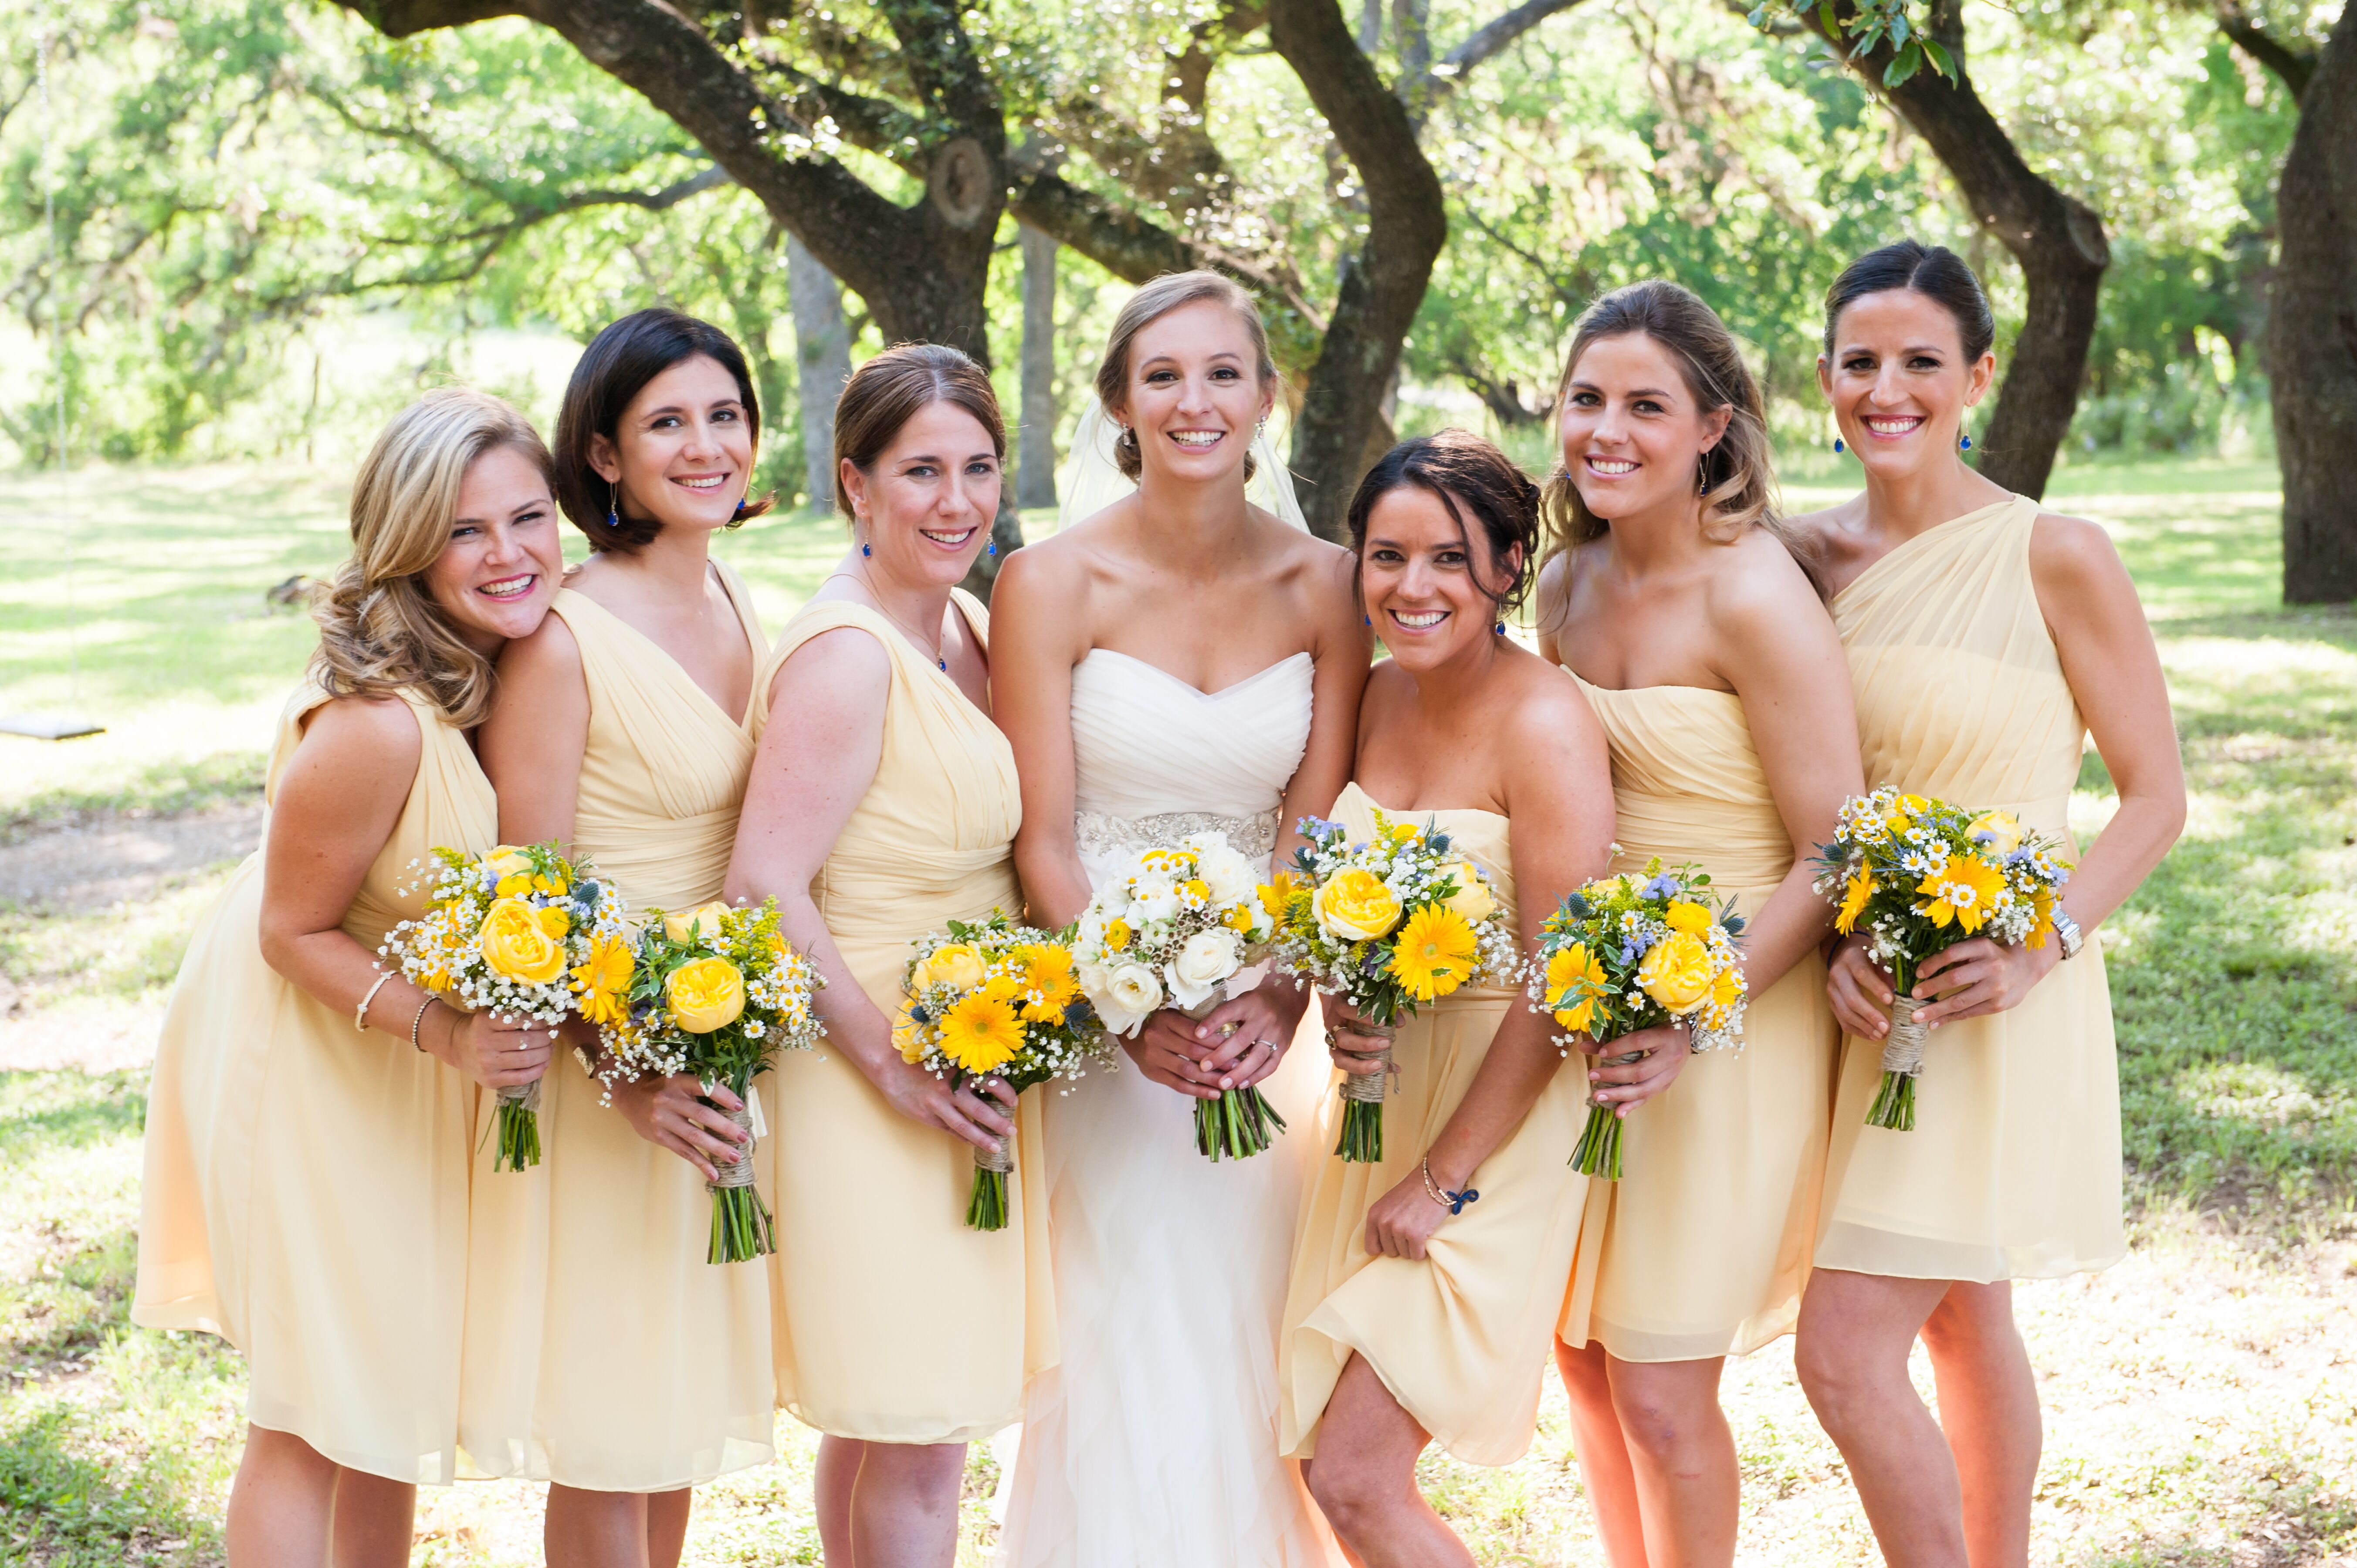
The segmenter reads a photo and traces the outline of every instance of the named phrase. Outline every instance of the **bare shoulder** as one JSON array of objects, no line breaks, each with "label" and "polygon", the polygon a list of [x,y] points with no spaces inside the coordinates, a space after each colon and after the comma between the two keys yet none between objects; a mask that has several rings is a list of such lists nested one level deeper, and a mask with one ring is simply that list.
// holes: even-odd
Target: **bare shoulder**
[{"label": "bare shoulder", "polygon": [[1751,527],[1725,546],[1709,583],[1709,605],[1714,618],[1783,617],[1798,612],[1825,618],[1824,607],[1809,575],[1782,540],[1765,527]]},{"label": "bare shoulder", "polygon": [[1591,706],[1569,671],[1518,646],[1501,670],[1514,726],[1532,736],[1559,735],[1566,725],[1580,729],[1596,723]]},{"label": "bare shoulder", "polygon": [[424,743],[419,719],[408,703],[396,696],[342,695],[331,698],[306,717],[299,754],[306,761],[355,778],[398,779],[404,787],[416,771]]},{"label": "bare shoulder", "polygon": [[877,632],[864,626],[845,625],[817,633],[801,643],[781,663],[775,688],[816,689],[830,695],[865,699],[879,698],[889,685],[892,660]]},{"label": "bare shoulder", "polygon": [[2083,585],[2125,579],[2126,572],[2108,532],[2100,524],[2084,518],[2040,510],[2030,532],[2029,557],[2034,578],[2061,585]]},{"label": "bare shoulder", "polygon": [[578,640],[563,616],[553,612],[544,616],[536,628],[525,637],[510,639],[502,648],[498,662],[502,685],[521,680],[528,682],[581,678],[583,664]]}]

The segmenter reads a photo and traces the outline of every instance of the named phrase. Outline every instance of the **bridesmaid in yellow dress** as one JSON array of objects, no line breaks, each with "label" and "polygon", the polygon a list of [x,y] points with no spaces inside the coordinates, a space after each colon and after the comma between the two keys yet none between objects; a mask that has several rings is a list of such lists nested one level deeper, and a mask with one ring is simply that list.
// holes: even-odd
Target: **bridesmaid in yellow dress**
[{"label": "bridesmaid in yellow dress", "polygon": [[[1549,1021],[1513,989],[1463,988],[1402,1021],[1392,1047],[1399,1084],[1383,1104],[1385,1158],[1356,1165],[1329,1154],[1304,1203],[1279,1347],[1281,1440],[1340,1540],[1367,1568],[1472,1563],[1473,1558],[1417,1490],[1414,1466],[1431,1440],[1468,1463],[1505,1466],[1525,1451],[1587,1182],[1566,1165],[1585,1117],[1586,1068],[1566,1069]],[[1566,892],[1601,872],[1609,852],[1613,811],[1604,736],[1572,682],[1498,632],[1522,595],[1537,542],[1538,490],[1494,446],[1461,432],[1447,431],[1396,446],[1362,480],[1348,513],[1362,604],[1392,657],[1373,669],[1360,703],[1355,775],[1333,810],[1354,841],[1375,834],[1374,811],[1437,826],[1482,874],[1505,916],[1530,940]],[[1680,1054],[1663,1051],[1643,1064],[1609,1069],[1615,1101],[1634,1104],[1674,1077]],[[1348,1004],[1324,1000],[1346,1072],[1378,1066]],[[1331,1096],[1314,1136],[1329,1150],[1335,1141]]]},{"label": "bridesmaid in yellow dress", "polygon": [[1741,945],[1750,995],[1740,1049],[1699,1055],[1668,1092],[1625,1122],[1623,1179],[1591,1183],[1559,1329],[1558,1362],[1570,1395],[1582,1470],[1614,1568],[1732,1562],[1740,1499],[1735,1449],[1716,1393],[1725,1356],[1748,1352],[1792,1328],[1814,1232],[1835,1036],[1816,948],[1832,922],[1806,861],[1861,779],[1848,747],[1824,744],[1856,723],[1840,644],[1816,591],[1779,535],[1760,395],[1729,334],[1706,305],[1678,285],[1650,281],[1616,291],[1592,306],[1577,330],[1560,403],[1565,468],[1550,492],[1561,546],[1540,577],[1541,649],[1577,676],[1609,739],[1617,806],[1618,872],[1696,863],[1749,922]]},{"label": "bridesmaid in yellow dress", "polygon": [[[1964,421],[1995,375],[1990,311],[1974,274],[1951,252],[1906,241],[1856,261],[1831,289],[1820,381],[1866,474],[1866,491],[1842,507],[1799,520],[1827,582],[1856,685],[1866,781],[2012,812],[2029,829],[2062,837],[2089,730],[2116,789],[2118,809],[2064,889],[2056,939],[2036,949],[1967,940],[1926,963],[1915,990],[1932,1033],[1910,1133],[1867,1127],[1892,992],[1854,939],[1836,948],[1829,994],[1846,1031],[1822,1224],[1797,1343],[1798,1370],[1820,1418],[1843,1452],[1884,1552],[1892,1562],[1996,1568],[2025,1563],[2040,1435],[2035,1383],[2011,1315],[2010,1281],[2101,1269],[2123,1255],[2119,1108],[2109,998],[2100,946],[2084,938],[2133,892],[2172,844],[2185,820],[2184,783],[2164,679],[2133,585],[2102,528],[2007,492],[1965,465]],[[1906,1371],[1918,1336],[1931,1352],[1942,1416],[1935,1423]]]},{"label": "bridesmaid in yellow dress", "polygon": [[[539,633],[509,647],[482,748],[508,842],[565,841],[618,883],[632,909],[684,910],[720,896],[755,743],[748,724],[753,676],[767,649],[743,583],[708,554],[713,534],[768,508],[747,499],[759,424],[755,392],[737,346],[708,323],[656,308],[612,323],[587,348],[567,388],[557,433],[558,497],[595,552],[569,578]],[[769,1279],[764,1263],[706,1264],[711,1181],[749,1137],[726,1114],[743,1107],[723,1086],[707,1092],[689,1075],[618,1085],[607,1108],[597,1081],[561,1060],[544,1102],[544,1179],[478,1184],[475,1255],[507,1266],[486,1289],[506,1331],[501,1353],[470,1357],[463,1441],[486,1470],[550,1481],[544,1534],[550,1562],[608,1568],[667,1568],[679,1560],[693,1486],[774,1456]]]},{"label": "bridesmaid in yellow dress", "polygon": [[[829,983],[818,999],[829,1033],[818,1052],[791,1054],[776,1079],[778,1253],[773,1260],[779,1402],[821,1433],[815,1500],[824,1558],[839,1568],[948,1568],[954,1559],[966,1446],[1018,1419],[1023,1380],[1054,1354],[1035,1107],[992,1079],[987,1099],[905,1062],[891,1038],[910,940],[952,920],[1022,913],[1011,854],[1021,808],[1013,753],[991,718],[988,612],[957,586],[986,544],[998,504],[1006,435],[987,375],[954,348],[910,344],[871,358],[848,381],[834,414],[838,506],[852,519],[856,545],[783,633],[756,683],[754,727],[761,738],[728,879],[729,897],[778,897],[787,938],[812,956]],[[985,1233],[963,1223],[976,1150],[995,1149],[1021,1123],[1007,1229]]]},{"label": "bridesmaid in yellow dress", "polygon": [[497,807],[468,739],[490,703],[501,645],[534,630],[547,612],[562,566],[547,450],[522,417],[498,399],[455,389],[431,393],[393,419],[360,467],[350,509],[353,550],[316,607],[321,646],[283,714],[268,768],[264,846],[240,867],[191,940],[167,1015],[150,1092],[134,1322],[221,1334],[246,1354],[250,1382],[247,1442],[228,1505],[227,1548],[241,1568],[406,1564],[415,1484],[451,1482],[457,1455],[469,1160],[477,1090],[533,1081],[548,1064],[552,1036],[537,1028],[456,1011],[376,963],[375,949],[393,924],[425,912],[410,864],[437,845],[480,851],[495,843]]}]

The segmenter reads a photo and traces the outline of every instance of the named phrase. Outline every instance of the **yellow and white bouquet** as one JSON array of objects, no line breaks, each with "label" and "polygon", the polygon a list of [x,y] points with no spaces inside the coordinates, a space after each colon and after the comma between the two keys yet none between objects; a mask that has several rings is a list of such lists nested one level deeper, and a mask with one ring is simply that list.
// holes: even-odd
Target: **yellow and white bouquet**
[{"label": "yellow and white bouquet", "polygon": [[[1509,986],[1523,972],[1518,937],[1507,923],[1484,875],[1437,826],[1394,820],[1378,810],[1373,837],[1353,845],[1341,823],[1307,816],[1293,870],[1279,876],[1264,895],[1277,918],[1272,964],[1352,1004],[1374,1036],[1390,1039],[1400,1018],[1469,984]],[[1386,1047],[1383,1071],[1345,1075],[1337,1154],[1348,1163],[1376,1163],[1383,1157],[1382,1101],[1393,1072]]]},{"label": "yellow and white bouquet", "polygon": [[[1260,897],[1252,865],[1219,831],[1189,835],[1178,847],[1144,849],[1094,898],[1077,924],[1072,949],[1081,985],[1106,1031],[1134,1038],[1153,1013],[1170,1005],[1198,1019],[1250,985],[1231,986],[1271,933],[1271,918]],[[1196,1101],[1196,1147],[1209,1159],[1246,1157],[1265,1151],[1286,1124],[1254,1085]]]},{"label": "yellow and white bouquet", "polygon": [[[1013,924],[1002,911],[980,922],[950,921],[946,929],[915,939],[903,980],[904,1003],[894,1023],[894,1041],[905,1060],[957,1082],[997,1078],[1018,1092],[1055,1079],[1073,1079],[1113,1049],[1081,990],[1069,936]],[[1007,1176],[1014,1166],[1010,1144],[1003,1138],[994,1151],[976,1150],[966,1225],[981,1230],[1002,1230],[1008,1223]]]},{"label": "yellow and white bouquet", "polygon": [[[1739,1048],[1748,990],[1736,941],[1746,923],[1727,901],[1714,900],[1708,875],[1687,865],[1665,872],[1654,856],[1641,876],[1622,875],[1592,880],[1572,892],[1542,925],[1531,994],[1569,1033],[1555,1039],[1567,1055],[1583,1035],[1598,1044],[1674,1021],[1685,1022],[1690,1050]],[[1592,1106],[1570,1163],[1583,1174],[1615,1181],[1621,1176],[1620,1118],[1609,1108]],[[1626,1065],[1634,1056],[1607,1058],[1608,1065]]]},{"label": "yellow and white bouquet", "polygon": [[1921,1071],[1929,1029],[1914,1021],[1921,1003],[1911,994],[1922,961],[1970,937],[1986,937],[2001,945],[2040,948],[2053,930],[2058,897],[2072,866],[2058,857],[2059,842],[2029,832],[2003,810],[1978,812],[1887,786],[1844,803],[1834,841],[1820,847],[1815,889],[1838,906],[1835,929],[1845,936],[1861,929],[1869,934],[1868,956],[1892,976],[1894,993],[1880,1087],[1867,1115],[1868,1125],[1903,1131],[1914,1128],[1915,1079]]},{"label": "yellow and white bouquet", "polygon": [[[464,1008],[556,1025],[574,1011],[595,1023],[613,1009],[628,972],[628,930],[621,895],[584,859],[568,859],[554,843],[522,847],[501,845],[481,854],[438,847],[412,868],[432,879],[425,915],[393,927],[378,951],[397,961],[404,977]],[[493,1170],[519,1171],[540,1163],[541,1148],[537,1118],[541,1084],[537,1081],[498,1090]]]},{"label": "yellow and white bouquet", "polygon": [[[825,1032],[813,1004],[824,978],[782,938],[773,897],[756,908],[713,901],[683,914],[651,909],[635,940],[625,1005],[600,1028],[607,1055],[600,1075],[609,1087],[619,1079],[691,1074],[706,1085],[724,1084],[748,1107],[730,1118],[753,1133],[751,1082],[773,1066],[780,1050],[812,1048]],[[776,1251],[772,1219],[754,1185],[754,1144],[748,1140],[738,1157],[707,1185],[715,1200],[707,1263],[740,1262]]]}]

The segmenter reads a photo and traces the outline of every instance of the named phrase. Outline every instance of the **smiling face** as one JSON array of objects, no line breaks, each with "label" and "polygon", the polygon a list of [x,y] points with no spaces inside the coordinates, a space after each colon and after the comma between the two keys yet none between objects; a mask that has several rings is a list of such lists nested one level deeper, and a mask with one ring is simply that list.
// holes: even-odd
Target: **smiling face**
[{"label": "smiling face", "polygon": [[513,446],[499,446],[485,451],[466,468],[445,549],[422,575],[428,593],[468,644],[490,656],[505,641],[536,631],[552,602],[563,572],[557,510],[547,480],[534,459]]},{"label": "smiling face", "polygon": [[1958,322],[1940,303],[1910,289],[1895,289],[1862,296],[1843,309],[1835,323],[1834,352],[1818,360],[1819,382],[1832,406],[1844,440],[1870,471],[1898,478],[1954,459],[1962,420],[1986,392],[1995,371],[1993,352],[1975,361],[1965,360]]},{"label": "smiling face", "polygon": [[1492,637],[1500,608],[1480,585],[1513,582],[1521,573],[1521,549],[1514,546],[1502,563],[1496,558],[1485,532],[1460,501],[1456,518],[1438,494],[1417,484],[1402,484],[1378,498],[1370,510],[1360,561],[1361,592],[1378,635],[1398,665],[1413,672],[1436,668]]},{"label": "smiling face", "polygon": [[1257,381],[1257,354],[1248,328],[1233,309],[1216,300],[1200,300],[1168,312],[1140,328],[1131,345],[1125,403],[1112,412],[1136,433],[1143,472],[1187,482],[1206,482],[1240,471],[1256,427],[1272,407],[1275,388]]},{"label": "smiling face", "polygon": [[600,477],[619,488],[621,510],[627,515],[650,518],[666,527],[709,532],[730,522],[748,488],[757,436],[734,376],[717,361],[700,353],[679,361],[649,381],[623,411],[614,437],[593,436],[588,459]]},{"label": "smiling face", "polygon": [[954,585],[963,577],[988,539],[1001,494],[1001,462],[989,432],[974,415],[954,403],[935,400],[911,415],[865,473],[846,458],[841,465],[842,481],[852,502],[859,533],[874,553],[864,559],[866,570],[890,581],[934,585]]},{"label": "smiling face", "polygon": [[1696,499],[1699,458],[1720,441],[1733,414],[1730,408],[1704,409],[1689,388],[1676,359],[1663,344],[1644,333],[1631,332],[1597,339],[1572,368],[1559,424],[1565,465],[1588,512],[1608,521],[1640,515],[1661,508],[1691,507]]}]

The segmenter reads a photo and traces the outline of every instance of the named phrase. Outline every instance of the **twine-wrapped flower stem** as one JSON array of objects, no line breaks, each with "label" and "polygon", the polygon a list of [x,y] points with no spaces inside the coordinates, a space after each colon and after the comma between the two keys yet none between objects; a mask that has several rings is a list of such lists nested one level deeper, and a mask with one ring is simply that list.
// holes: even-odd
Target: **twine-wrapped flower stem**
[{"label": "twine-wrapped flower stem", "polygon": [[1379,1064],[1374,1070],[1362,1073],[1346,1072],[1339,1090],[1341,1103],[1338,1141],[1334,1153],[1347,1163],[1380,1163],[1383,1156],[1383,1102],[1400,1071],[1393,1059],[1391,1046],[1396,1036],[1396,1024],[1362,1019],[1351,1026],[1349,1033],[1385,1042],[1380,1049],[1368,1052],[1339,1052],[1360,1061]]},{"label": "twine-wrapped flower stem", "polygon": [[1889,1027],[1882,1055],[1879,1088],[1867,1117],[1868,1125],[1900,1131],[1913,1131],[1915,1124],[1916,1080],[1921,1070],[1928,1041],[1928,1026],[1917,1022],[1916,1015],[1926,1004],[1910,995],[1912,973],[1899,980],[1889,1011]]},{"label": "twine-wrapped flower stem", "polygon": [[[741,1262],[772,1252],[776,1248],[772,1219],[754,1183],[755,1141],[748,1140],[737,1160],[718,1166],[718,1177],[706,1184],[715,1199],[707,1262],[714,1264]],[[749,1133],[753,1125],[748,1103],[726,1116]],[[737,1090],[741,1102],[749,1090],[749,1085]]]},{"label": "twine-wrapped flower stem", "polygon": [[493,1172],[518,1172],[537,1165],[543,1157],[537,1113],[541,1101],[541,1082],[537,1079],[530,1083],[502,1087],[497,1093]]},{"label": "twine-wrapped flower stem", "polygon": [[976,1148],[974,1155],[974,1173],[965,1223],[971,1228],[982,1230],[1001,1230],[1008,1226],[1008,1197],[1007,1178],[1014,1167],[1010,1136],[999,1138],[990,1149]]}]

